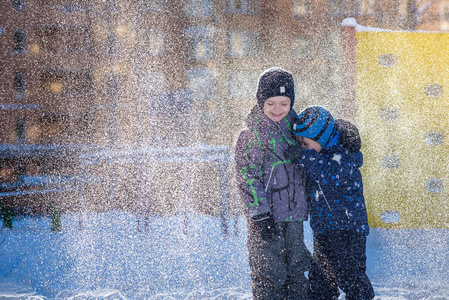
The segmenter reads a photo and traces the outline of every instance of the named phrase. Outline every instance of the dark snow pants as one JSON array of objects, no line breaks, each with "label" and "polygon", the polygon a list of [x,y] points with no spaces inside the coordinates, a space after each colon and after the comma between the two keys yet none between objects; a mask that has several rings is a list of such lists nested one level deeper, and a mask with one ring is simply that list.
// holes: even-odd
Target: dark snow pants
[{"label": "dark snow pants", "polygon": [[339,295],[338,287],[345,292],[347,300],[370,300],[374,298],[374,291],[370,281],[366,273],[366,237],[362,234],[350,230],[346,231],[332,231],[323,234],[315,235],[313,239],[314,249],[313,258],[309,275],[311,290],[311,299],[318,300],[323,300],[338,299]]},{"label": "dark snow pants", "polygon": [[304,243],[303,222],[284,222],[276,223],[277,234],[267,241],[263,240],[258,232],[254,227],[253,223],[248,221],[248,240],[249,262],[251,270],[253,298],[255,300],[271,300],[282,299],[307,300],[309,291],[309,283],[304,273],[309,270],[311,258],[311,255]]}]

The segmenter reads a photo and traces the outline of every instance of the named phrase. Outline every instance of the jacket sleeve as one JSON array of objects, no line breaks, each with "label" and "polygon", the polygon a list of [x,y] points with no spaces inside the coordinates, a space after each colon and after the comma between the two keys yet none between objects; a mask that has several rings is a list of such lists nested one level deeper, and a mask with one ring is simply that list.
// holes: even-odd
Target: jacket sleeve
[{"label": "jacket sleeve", "polygon": [[270,206],[267,200],[267,191],[265,190],[264,179],[264,172],[263,168],[264,152],[261,144],[248,129],[247,131],[242,132],[237,142],[235,151],[236,171],[236,176],[241,197],[250,217],[253,217],[263,213],[270,212]]},{"label": "jacket sleeve", "polygon": [[362,152],[352,153],[340,146],[336,146],[336,151],[322,154],[318,153],[314,150],[305,150],[299,162],[301,166],[305,169],[310,179],[317,183],[323,188],[330,189],[349,188],[354,182],[354,178],[359,177],[359,167],[361,166],[363,157],[361,153]]}]

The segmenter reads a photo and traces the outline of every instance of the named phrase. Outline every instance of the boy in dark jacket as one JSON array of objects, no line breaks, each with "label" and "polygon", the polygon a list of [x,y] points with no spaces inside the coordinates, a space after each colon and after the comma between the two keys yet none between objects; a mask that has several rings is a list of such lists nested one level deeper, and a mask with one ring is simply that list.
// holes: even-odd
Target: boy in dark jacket
[{"label": "boy in dark jacket", "polygon": [[257,103],[250,113],[246,122],[247,128],[241,132],[235,148],[236,175],[239,191],[247,212],[249,262],[251,270],[253,299],[308,299],[309,284],[304,272],[308,271],[310,264],[310,254],[303,241],[303,221],[307,220],[307,206],[303,174],[301,168],[284,157],[284,153],[289,145],[295,144],[291,131],[292,122],[297,113],[292,109],[294,101],[294,83],[292,74],[279,68],[273,68],[264,72],[259,79],[257,94]]},{"label": "boy in dark jacket", "polygon": [[363,190],[362,177],[359,169],[362,165],[363,161],[358,134],[354,134],[354,129],[350,123],[340,120],[337,126],[331,114],[322,107],[314,106],[304,110],[294,119],[293,132],[301,146],[292,146],[285,152],[286,156],[299,164],[307,173],[309,185],[311,227],[313,231],[314,247],[313,259],[309,275],[311,288],[310,299],[339,299],[339,288],[345,292],[347,300],[362,300],[374,298],[374,292],[369,279],[366,274],[366,240],[369,230]]}]

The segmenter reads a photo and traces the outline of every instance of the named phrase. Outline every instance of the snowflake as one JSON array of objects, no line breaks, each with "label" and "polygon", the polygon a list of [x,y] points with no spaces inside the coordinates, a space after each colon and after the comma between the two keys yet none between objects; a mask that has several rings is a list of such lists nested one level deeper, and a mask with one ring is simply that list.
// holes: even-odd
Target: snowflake
[{"label": "snowflake", "polygon": [[331,159],[336,161],[340,164],[341,162],[341,158],[343,157],[339,154],[334,154],[333,158]]}]

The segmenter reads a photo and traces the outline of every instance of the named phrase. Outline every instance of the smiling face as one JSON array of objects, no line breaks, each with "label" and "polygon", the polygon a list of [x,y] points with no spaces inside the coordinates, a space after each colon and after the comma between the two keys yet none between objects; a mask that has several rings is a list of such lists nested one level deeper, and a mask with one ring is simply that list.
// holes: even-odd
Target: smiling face
[{"label": "smiling face", "polygon": [[304,149],[309,150],[313,149],[318,153],[322,150],[322,146],[316,141],[309,138],[298,136],[295,135],[296,140],[297,140]]},{"label": "smiling face", "polygon": [[289,97],[281,96],[274,96],[276,97],[271,97],[267,99],[264,103],[263,110],[264,114],[270,119],[275,122],[278,122],[284,118],[289,112],[291,107],[291,101]]}]

